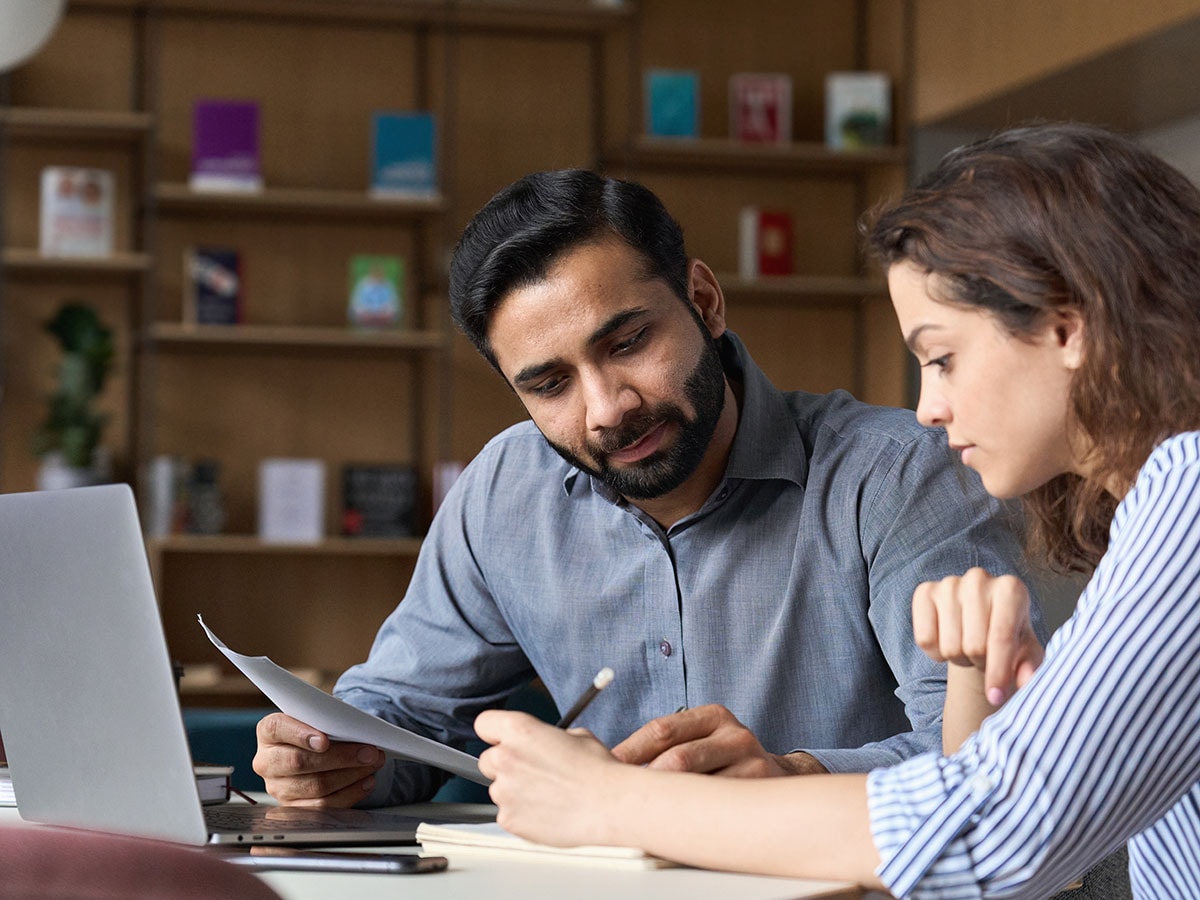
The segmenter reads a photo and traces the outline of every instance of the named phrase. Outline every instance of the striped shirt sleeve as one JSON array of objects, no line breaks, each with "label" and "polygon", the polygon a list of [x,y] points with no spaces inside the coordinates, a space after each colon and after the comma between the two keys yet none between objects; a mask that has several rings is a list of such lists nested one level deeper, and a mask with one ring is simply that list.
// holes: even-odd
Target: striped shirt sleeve
[{"label": "striped shirt sleeve", "polygon": [[[949,759],[928,754],[868,776],[868,793],[872,832],[882,860],[878,875],[895,895],[908,897],[963,898],[1050,894],[1135,834],[1180,817],[1175,808],[1200,779],[1200,734],[1195,710],[1200,709],[1200,434],[1171,437],[1153,453],[1114,517],[1109,549],[1080,600],[1076,614],[1054,636],[1036,676]],[[1168,856],[1163,877],[1179,885],[1187,876]]]}]

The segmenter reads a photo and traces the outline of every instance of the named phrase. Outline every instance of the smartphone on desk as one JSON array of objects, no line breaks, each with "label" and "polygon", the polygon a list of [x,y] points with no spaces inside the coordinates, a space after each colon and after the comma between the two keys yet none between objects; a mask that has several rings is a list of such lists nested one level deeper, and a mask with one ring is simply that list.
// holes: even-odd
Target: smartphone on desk
[{"label": "smartphone on desk", "polygon": [[272,847],[268,849],[256,847],[250,852],[230,854],[222,857],[230,862],[260,870],[356,872],[383,874],[415,874],[442,871],[448,867],[448,858],[440,856],[418,856],[414,854],[383,854],[347,851],[326,851],[297,848]]}]

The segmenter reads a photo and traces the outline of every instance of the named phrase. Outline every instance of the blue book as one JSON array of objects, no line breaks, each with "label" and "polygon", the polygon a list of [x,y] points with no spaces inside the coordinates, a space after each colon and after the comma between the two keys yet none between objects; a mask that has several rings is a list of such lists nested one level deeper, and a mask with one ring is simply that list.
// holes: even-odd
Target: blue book
[{"label": "blue book", "polygon": [[432,112],[384,112],[373,113],[370,190],[371,196],[433,198],[438,196],[436,144],[436,123]]},{"label": "blue book", "polygon": [[693,70],[648,69],[645,74],[646,132],[649,136],[668,137],[699,137],[698,95],[699,91],[699,74]]}]

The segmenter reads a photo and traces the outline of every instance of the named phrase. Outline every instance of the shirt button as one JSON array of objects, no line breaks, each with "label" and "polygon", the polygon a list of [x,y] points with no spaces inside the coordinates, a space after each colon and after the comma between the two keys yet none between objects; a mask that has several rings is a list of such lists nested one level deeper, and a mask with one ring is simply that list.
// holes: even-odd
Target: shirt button
[{"label": "shirt button", "polygon": [[664,639],[660,641],[658,646],[660,651],[664,657],[670,657],[673,651],[672,646],[668,640]]}]

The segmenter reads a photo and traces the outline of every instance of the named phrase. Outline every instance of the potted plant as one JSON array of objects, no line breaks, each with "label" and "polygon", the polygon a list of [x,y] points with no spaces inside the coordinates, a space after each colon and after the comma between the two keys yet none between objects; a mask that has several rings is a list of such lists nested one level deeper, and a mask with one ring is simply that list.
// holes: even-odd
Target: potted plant
[{"label": "potted plant", "polygon": [[92,307],[76,302],[67,302],[44,327],[58,339],[62,350],[56,390],[48,397],[49,407],[46,419],[34,435],[33,450],[42,460],[38,475],[38,486],[42,489],[78,486],[102,481],[107,475],[107,459],[100,450],[101,435],[109,417],[95,409],[95,402],[103,387],[111,366],[114,352],[111,330],[102,324]]}]

